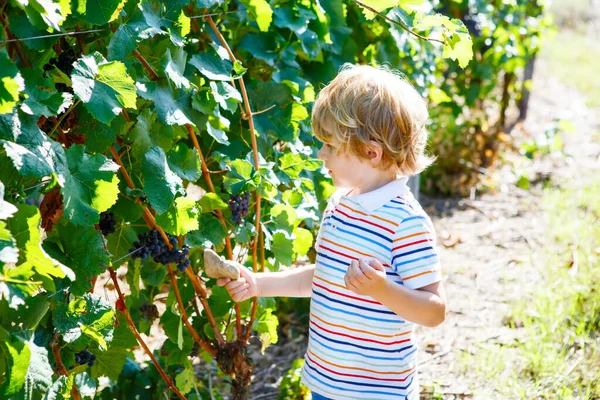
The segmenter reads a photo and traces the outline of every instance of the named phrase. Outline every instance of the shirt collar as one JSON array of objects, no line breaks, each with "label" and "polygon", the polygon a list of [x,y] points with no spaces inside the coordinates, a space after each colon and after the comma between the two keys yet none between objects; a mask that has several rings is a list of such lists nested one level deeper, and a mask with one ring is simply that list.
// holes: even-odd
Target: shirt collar
[{"label": "shirt collar", "polygon": [[375,190],[355,196],[349,196],[345,195],[348,191],[348,189],[342,190],[339,197],[340,201],[348,200],[359,205],[368,212],[371,213],[384,205],[397,196],[405,196],[410,190],[407,185],[408,177],[401,177]]}]

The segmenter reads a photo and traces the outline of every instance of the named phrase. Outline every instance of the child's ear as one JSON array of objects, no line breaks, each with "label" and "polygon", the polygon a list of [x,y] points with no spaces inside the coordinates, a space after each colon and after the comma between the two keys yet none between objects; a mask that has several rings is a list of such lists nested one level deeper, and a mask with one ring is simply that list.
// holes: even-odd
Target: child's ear
[{"label": "child's ear", "polygon": [[367,149],[367,156],[370,163],[374,166],[378,166],[381,161],[383,154],[383,150],[380,144],[376,142],[371,140]]}]

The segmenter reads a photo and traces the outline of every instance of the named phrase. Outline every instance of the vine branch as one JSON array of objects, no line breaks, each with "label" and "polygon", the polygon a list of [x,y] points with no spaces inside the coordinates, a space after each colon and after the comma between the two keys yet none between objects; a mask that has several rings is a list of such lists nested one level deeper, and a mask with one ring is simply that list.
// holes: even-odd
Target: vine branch
[{"label": "vine branch", "polygon": [[[58,370],[61,375],[68,377],[68,372],[62,361],[61,355],[60,353],[60,349],[58,345],[59,340],[59,336],[56,332],[51,343],[51,348],[56,364]],[[73,395],[74,400],[81,400],[80,395],[78,390],[74,382],[71,391],[72,397]]]},{"label": "vine branch", "polygon": [[122,311],[125,315],[130,329],[145,352],[150,358],[152,362],[165,382],[168,388],[172,390],[180,399],[186,400],[186,399],[177,388],[170,378],[165,372],[156,359],[139,333],[132,319],[125,301],[125,299],[120,288],[116,274],[112,267],[108,267],[109,274],[115,286],[119,299],[124,307]]},{"label": "vine branch", "polygon": [[[239,82],[246,114],[248,121],[252,145],[254,164],[255,170],[258,171],[260,166],[258,155],[258,148],[256,138],[253,116],[246,88],[243,77],[238,77]],[[261,197],[257,190],[254,192],[255,202],[255,225],[256,235],[253,240],[252,245],[252,252],[253,272],[258,272],[257,255],[260,228],[261,210]],[[210,16],[206,16],[206,20],[217,37],[227,52],[233,65],[238,61],[235,56],[226,40]],[[252,329],[252,326],[255,319],[258,302],[258,298],[254,296],[253,301],[251,315],[243,340],[248,342]],[[236,322],[239,317],[239,308],[236,303]]]}]

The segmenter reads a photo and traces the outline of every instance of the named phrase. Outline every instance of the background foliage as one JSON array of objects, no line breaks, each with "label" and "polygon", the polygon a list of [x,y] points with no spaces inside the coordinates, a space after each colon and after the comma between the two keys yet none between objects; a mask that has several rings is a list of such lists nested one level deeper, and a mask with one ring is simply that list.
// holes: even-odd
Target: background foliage
[{"label": "background foliage", "polygon": [[[517,101],[521,86],[515,75],[537,51],[541,7],[534,2],[418,2],[374,1],[245,0],[21,1],[0,1],[3,47],[0,51],[0,203],[0,371],[0,393],[7,398],[75,398],[99,395],[107,398],[166,393],[193,398],[211,390],[192,363],[198,357],[218,365],[235,398],[244,398],[252,373],[245,342],[253,330],[260,337],[263,348],[278,340],[277,302],[267,298],[234,305],[225,290],[203,275],[202,252],[207,246],[256,270],[287,267],[298,259],[313,259],[311,248],[322,208],[333,189],[314,157],[318,146],[310,131],[309,110],[319,88],[333,78],[343,63],[386,63],[399,70],[432,102],[432,152],[440,155],[439,165],[424,176],[427,189],[461,192],[480,181],[479,167],[490,167],[497,158],[509,103]],[[177,236],[177,247],[189,246],[191,265],[183,274],[150,260],[131,260],[130,251],[139,234],[153,228]],[[132,350],[143,343],[141,334],[152,336],[156,318],[168,339],[154,355],[146,351],[154,366],[135,361]],[[252,191],[250,209],[240,225],[232,222],[229,198]],[[117,291],[102,296],[95,279],[108,271]],[[116,217],[115,233],[100,233],[100,216],[108,211]],[[125,265],[128,291],[123,295],[114,269]],[[91,352],[96,358],[92,366],[75,362],[81,352]]]}]

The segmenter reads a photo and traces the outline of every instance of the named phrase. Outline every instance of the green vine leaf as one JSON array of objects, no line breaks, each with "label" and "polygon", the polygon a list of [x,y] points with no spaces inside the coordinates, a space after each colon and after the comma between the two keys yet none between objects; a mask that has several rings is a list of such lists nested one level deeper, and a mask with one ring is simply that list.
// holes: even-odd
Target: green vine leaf
[{"label": "green vine leaf", "polygon": [[2,143],[7,155],[13,162],[15,168],[25,177],[30,176],[40,178],[50,175],[60,169],[64,169],[66,164],[66,159],[64,151],[61,145],[48,137],[41,131],[37,125],[38,117],[27,115],[20,111],[9,114],[0,115],[0,143]]},{"label": "green vine leaf", "polygon": [[84,146],[74,145],[69,148],[66,153],[69,170],[61,191],[64,201],[64,215],[77,225],[91,225],[99,222],[99,213],[107,210],[116,202],[119,193],[118,184],[119,180],[115,173],[119,169],[118,165],[101,154],[88,155],[84,151]]},{"label": "green vine leaf", "polygon": [[207,193],[199,200],[199,204],[202,208],[202,213],[211,213],[216,210],[223,210],[229,207],[227,203],[220,198],[218,194],[214,193]]},{"label": "green vine leaf", "polygon": [[233,69],[233,66],[231,62],[228,58],[223,58],[220,54],[210,48],[209,50],[199,54],[193,55],[189,62],[193,66],[203,75],[209,79],[220,81],[227,81],[231,79],[231,73]]},{"label": "green vine leaf", "polygon": [[74,94],[83,102],[90,113],[97,119],[108,125],[116,115],[120,114],[123,108],[136,108],[136,91],[133,80],[127,74],[125,65],[117,61],[107,61],[98,51],[90,55],[84,56],[74,64],[74,70],[71,77]]},{"label": "green vine leaf", "polygon": [[171,170],[167,162],[166,156],[162,148],[154,146],[146,154],[142,162],[142,173],[144,177],[144,189],[150,203],[158,214],[162,214],[168,210],[178,194],[184,195],[185,193],[181,179]]},{"label": "green vine leaf", "polygon": [[110,261],[109,256],[104,248],[100,233],[92,226],[77,226],[67,221],[63,220],[55,224],[53,230],[43,244],[43,248],[50,256],[63,264],[73,270],[76,276],[71,285],[70,290],[73,295],[82,295],[88,291],[91,287],[91,279],[105,271],[103,265],[109,265]]},{"label": "green vine leaf", "polygon": [[82,7],[82,3],[85,3],[85,13],[83,16],[88,23],[98,25],[103,25],[113,20],[117,17],[120,8],[126,0],[80,0],[80,4],[79,7]]},{"label": "green vine leaf", "polygon": [[164,213],[156,216],[157,223],[167,231],[175,235],[183,235],[191,231],[198,229],[198,222],[197,218],[199,213],[198,208],[192,199],[180,197],[176,199],[169,209]]},{"label": "green vine leaf", "polygon": [[24,384],[31,357],[31,352],[27,343],[21,337],[10,335],[0,326],[0,335],[3,339],[0,343],[0,355],[7,364],[4,364],[6,369],[3,377],[6,379],[0,387],[0,395],[4,398],[10,398],[20,391]]},{"label": "green vine leaf", "polygon": [[272,16],[273,12],[269,4],[266,0],[240,0],[248,9],[249,15],[251,19],[255,20],[258,25],[259,29],[264,32],[268,31],[270,25],[272,21]]},{"label": "green vine leaf", "polygon": [[64,342],[71,343],[77,341],[79,345],[87,345],[92,341],[97,342],[101,350],[106,350],[108,346],[106,343],[112,341],[114,329],[114,321],[115,313],[112,307],[104,300],[100,296],[90,293],[86,293],[81,298],[77,298],[68,303],[60,303],[56,311],[53,316],[53,322],[58,333],[62,334]]}]

